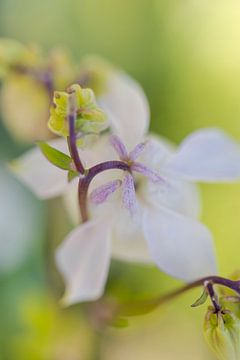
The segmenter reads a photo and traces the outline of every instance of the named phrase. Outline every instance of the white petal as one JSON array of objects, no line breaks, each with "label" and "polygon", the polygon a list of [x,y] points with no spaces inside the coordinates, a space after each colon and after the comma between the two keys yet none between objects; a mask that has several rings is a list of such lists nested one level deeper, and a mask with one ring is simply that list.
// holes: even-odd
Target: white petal
[{"label": "white petal", "polygon": [[98,220],[90,221],[80,225],[71,232],[57,250],[56,255],[56,261],[60,271],[64,277],[66,285],[66,291],[62,302],[67,305],[82,301],[96,300],[103,294],[104,288],[108,273],[110,262],[110,240],[108,223],[104,222],[102,219],[98,218]]},{"label": "white petal", "polygon": [[[68,184],[67,179],[67,172],[56,167],[47,160],[42,153],[39,148],[36,147],[26,153],[11,164],[10,167],[14,174],[26,185],[40,198],[44,199],[54,197],[60,195]],[[64,152],[68,151],[67,150],[65,144],[65,140],[60,139],[49,142],[50,145]]]},{"label": "white petal", "polygon": [[163,206],[192,217],[197,217],[200,215],[201,205],[200,198],[197,186],[178,177],[168,173],[165,170],[165,165],[168,161],[168,160],[174,152],[174,145],[170,143],[165,139],[157,136],[150,136],[147,148],[140,160],[142,162],[161,176],[166,181],[155,184],[149,181],[146,181],[139,185],[137,192],[145,202],[153,204],[159,207]]},{"label": "white petal", "polygon": [[45,231],[43,228],[43,216],[42,208],[29,192],[5,169],[3,165],[0,165],[0,229],[1,233],[0,240],[0,273],[10,273],[17,270],[35,250],[38,245],[44,236]]},{"label": "white petal", "polygon": [[[143,234],[142,223],[142,216],[140,207],[138,206],[139,212],[132,217],[127,209],[117,209],[117,213],[118,215],[113,227],[112,238],[112,256],[116,258],[124,261],[144,263],[153,263],[152,259],[150,255],[148,247]],[[116,206],[115,209],[116,212]]]},{"label": "white petal", "polygon": [[109,76],[108,89],[106,93],[99,100],[100,104],[110,117],[110,125],[114,133],[116,133],[124,142],[129,149],[132,149],[136,144],[140,142],[147,131],[149,124],[149,109],[148,102],[141,86],[131,78],[124,73],[120,72],[112,72],[111,76]]},{"label": "white petal", "polygon": [[218,181],[234,181],[240,179],[240,145],[232,138],[221,130],[215,129],[202,129],[195,132],[186,138],[180,146],[178,151],[172,157],[166,166],[166,170],[175,175],[180,176],[188,180],[195,181],[213,182]]},{"label": "white petal", "polygon": [[152,257],[160,269],[174,277],[182,279],[186,281],[191,281],[206,276],[216,274],[216,266],[213,243],[211,234],[205,226],[191,218],[176,213],[165,208],[157,209],[151,208],[146,211],[144,218],[144,233],[149,246]]},{"label": "white petal", "polygon": [[142,190],[142,196],[144,200],[159,208],[165,207],[182,214],[188,216],[195,218],[199,218],[201,214],[201,200],[200,193],[198,188],[195,184],[182,180],[168,179],[166,176],[165,182],[161,182],[157,184],[153,184],[152,182],[147,182]]}]

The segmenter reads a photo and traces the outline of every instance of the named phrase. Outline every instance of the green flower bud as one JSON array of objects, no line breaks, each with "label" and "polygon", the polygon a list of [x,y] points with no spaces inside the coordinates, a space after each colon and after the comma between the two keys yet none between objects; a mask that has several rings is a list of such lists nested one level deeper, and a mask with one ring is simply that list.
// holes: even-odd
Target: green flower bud
[{"label": "green flower bud", "polygon": [[76,134],[87,133],[92,133],[96,134],[106,127],[106,119],[105,115],[101,109],[96,105],[94,93],[91,89],[83,89],[78,85],[72,85],[68,90],[68,92],[58,92],[60,91],[54,93],[53,106],[50,111],[51,115],[48,124],[50,130],[58,135],[65,137],[69,136],[69,126],[67,118],[70,112],[70,98],[74,92],[75,96],[75,105],[76,117],[75,128]]},{"label": "green flower bud", "polygon": [[205,318],[204,327],[204,333],[206,340],[211,348],[215,353],[219,360],[240,360],[240,321],[234,314],[227,310],[218,313],[214,313],[213,308],[209,308]]}]

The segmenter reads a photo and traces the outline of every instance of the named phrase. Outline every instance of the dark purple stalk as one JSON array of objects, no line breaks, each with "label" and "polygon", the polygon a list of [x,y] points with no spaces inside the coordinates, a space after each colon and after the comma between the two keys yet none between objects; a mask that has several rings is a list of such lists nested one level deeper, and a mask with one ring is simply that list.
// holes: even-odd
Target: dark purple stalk
[{"label": "dark purple stalk", "polygon": [[213,283],[211,282],[206,282],[205,286],[208,292],[209,296],[211,300],[216,313],[218,313],[221,309],[221,307],[218,301],[218,299],[217,295],[214,290],[213,285]]},{"label": "dark purple stalk", "polygon": [[76,143],[75,125],[76,117],[76,113],[74,112],[68,115],[69,128],[69,132],[68,143],[70,153],[77,171],[81,174],[84,174],[85,169],[84,168],[80,159]]},{"label": "dark purple stalk", "polygon": [[160,303],[161,303],[176,297],[177,296],[182,294],[189,290],[200,286],[204,286],[210,283],[213,285],[220,285],[231,289],[239,294],[240,294],[240,281],[235,281],[225,278],[218,276],[211,276],[203,278],[202,278],[186,285],[180,288],[173,292],[168,294],[165,296],[155,300]]},{"label": "dark purple stalk", "polygon": [[[122,308],[125,312],[131,310],[135,308],[139,308],[143,307],[148,309],[150,311],[159,306],[173,299],[194,288],[201,286],[207,287],[209,295],[212,301],[216,302],[216,304],[213,303],[216,311],[220,310],[219,309],[219,305],[217,302],[213,288],[214,285],[220,285],[229,288],[234,291],[240,295],[240,281],[235,281],[218,276],[209,276],[195,281],[188,284],[178,289],[163,296],[153,299],[145,301],[121,305],[120,312]],[[211,288],[207,285],[211,284]]]},{"label": "dark purple stalk", "polygon": [[116,161],[118,160],[114,161],[108,161],[100,163],[88,169],[86,175],[82,178],[80,178],[78,187],[78,191],[79,203],[82,220],[82,222],[87,222],[88,218],[87,198],[89,186],[94,177],[104,171],[116,169],[124,171],[130,171],[130,168],[128,164],[122,161]]}]

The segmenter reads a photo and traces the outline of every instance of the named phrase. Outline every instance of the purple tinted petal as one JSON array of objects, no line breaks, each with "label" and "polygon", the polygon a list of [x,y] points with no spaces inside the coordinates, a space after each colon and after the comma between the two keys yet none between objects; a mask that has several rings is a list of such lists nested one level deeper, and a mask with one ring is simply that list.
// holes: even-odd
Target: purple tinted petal
[{"label": "purple tinted petal", "polygon": [[90,201],[95,204],[101,204],[107,200],[107,198],[121,186],[122,182],[121,180],[113,180],[115,181],[111,181],[99,187],[92,191],[92,192],[90,195]]},{"label": "purple tinted petal", "polygon": [[128,159],[128,153],[125,146],[119,137],[115,135],[111,135],[110,138],[110,142],[113,147],[117,153],[119,155],[120,159],[124,160]]},{"label": "purple tinted petal", "polygon": [[140,163],[135,162],[131,167],[132,170],[137,172],[140,173],[145,176],[154,183],[160,182],[164,182],[165,180],[157,173],[146,166]]},{"label": "purple tinted petal", "polygon": [[142,142],[138,144],[134,147],[134,148],[129,154],[129,158],[133,161],[139,157],[145,149],[147,144],[147,142]]},{"label": "purple tinted petal", "polygon": [[132,214],[135,213],[136,209],[136,199],[135,192],[134,179],[132,175],[128,173],[124,176],[122,187],[123,188],[122,199],[124,207],[128,209]]}]

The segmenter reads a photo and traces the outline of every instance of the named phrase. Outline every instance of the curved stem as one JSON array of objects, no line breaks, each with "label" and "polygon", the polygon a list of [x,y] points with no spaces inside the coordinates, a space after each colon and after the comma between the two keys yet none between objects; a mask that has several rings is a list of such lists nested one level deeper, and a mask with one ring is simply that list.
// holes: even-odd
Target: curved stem
[{"label": "curved stem", "polygon": [[[201,286],[206,286],[210,284],[212,285],[220,285],[231,289],[236,292],[240,295],[240,281],[235,281],[225,278],[218,276],[207,276],[209,277],[202,278],[195,281],[179,288],[163,296],[159,297],[149,300],[138,302],[123,304],[119,306],[119,312],[124,311],[124,315],[130,315],[135,312],[136,316],[138,310],[144,308],[148,312],[165,303],[194,288]],[[216,310],[218,310],[218,304],[216,304]],[[212,300],[212,295],[210,292],[209,294]],[[211,288],[210,291],[211,293]]]},{"label": "curved stem", "polygon": [[84,168],[82,163],[80,159],[76,143],[75,125],[76,117],[76,112],[75,112],[68,114],[69,130],[68,145],[70,153],[77,171],[81,174],[84,174],[85,169]]},{"label": "curved stem", "polygon": [[80,210],[81,214],[82,222],[86,222],[88,219],[88,215],[87,198],[89,186],[94,177],[100,173],[104,171],[116,169],[124,171],[130,171],[130,169],[129,165],[122,161],[118,161],[117,160],[113,161],[108,161],[100,163],[92,167],[86,171],[86,175],[82,178],[80,178],[78,186],[78,197]]}]

